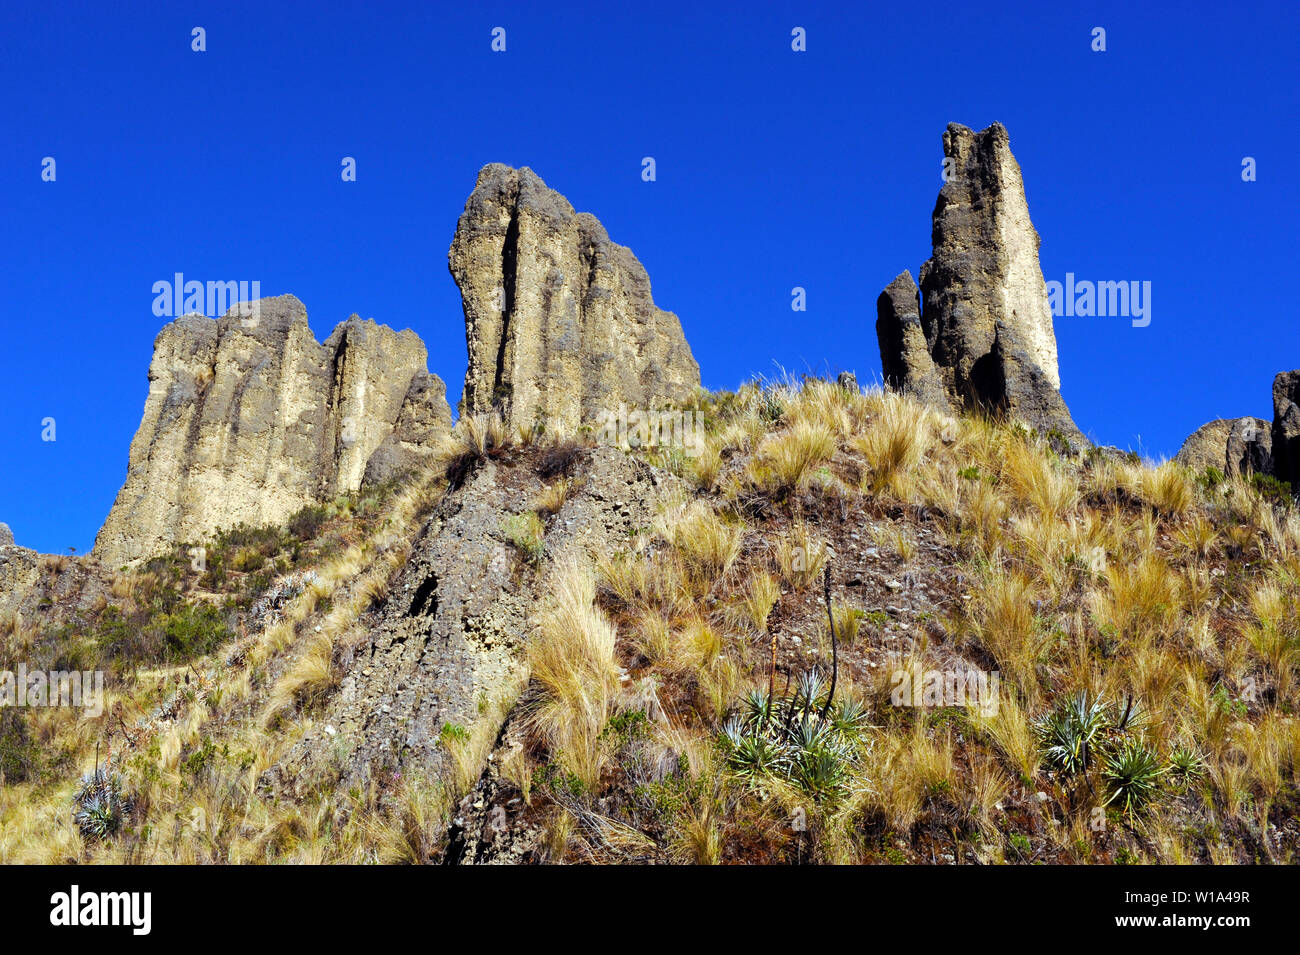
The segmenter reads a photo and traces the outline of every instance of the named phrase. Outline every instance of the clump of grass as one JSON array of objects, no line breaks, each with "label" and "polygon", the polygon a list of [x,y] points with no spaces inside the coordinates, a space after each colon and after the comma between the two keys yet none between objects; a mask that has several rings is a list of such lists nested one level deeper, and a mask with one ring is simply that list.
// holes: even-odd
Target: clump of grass
[{"label": "clump of grass", "polygon": [[510,516],[502,522],[502,533],[527,561],[535,565],[540,565],[544,559],[546,550],[544,540],[545,528],[537,512],[530,511],[523,514]]},{"label": "clump of grass", "polygon": [[845,646],[853,646],[857,641],[862,622],[866,617],[865,612],[860,609],[841,605],[835,605],[832,616],[835,635]]},{"label": "clump of grass", "polygon": [[977,726],[989,736],[1024,784],[1031,784],[1038,774],[1041,763],[1039,737],[1034,726],[1026,716],[1017,699],[1009,694],[1002,694],[995,711],[987,713],[976,709],[971,712]]},{"label": "clump of grass", "polygon": [[997,661],[1002,672],[1011,677],[1030,700],[1037,698],[1039,684],[1038,667],[1046,642],[1035,621],[1036,592],[1032,580],[1019,573],[993,573],[978,596],[974,614],[975,633],[979,642]]},{"label": "clump of grass", "polygon": [[1213,522],[1209,520],[1202,514],[1197,511],[1176,533],[1177,539],[1189,550],[1201,558],[1208,557],[1218,539],[1218,532]]},{"label": "clump of grass", "polygon": [[761,634],[766,631],[768,617],[780,596],[780,585],[770,573],[760,570],[751,576],[740,599],[738,618],[742,625],[748,627],[752,632]]},{"label": "clump of grass", "polygon": [[910,731],[885,734],[874,740],[866,755],[863,773],[863,783],[853,796],[854,816],[879,815],[896,833],[909,834],[920,815],[929,806],[954,806],[959,784],[952,739],[947,733],[933,738],[926,730],[924,721],[918,721]]},{"label": "clump of grass", "polygon": [[1165,517],[1182,518],[1195,502],[1196,494],[1193,482],[1185,468],[1173,462],[1166,462],[1154,469],[1148,469],[1143,473],[1141,485],[1143,497],[1158,514]]},{"label": "clump of grass", "polygon": [[657,523],[661,534],[672,546],[682,560],[689,582],[697,594],[707,593],[717,581],[728,573],[740,554],[745,534],[744,524],[724,519],[704,502],[696,501],[679,510],[667,513]]},{"label": "clump of grass", "polygon": [[1094,595],[1094,610],[1099,619],[1118,633],[1131,638],[1144,639],[1163,631],[1176,620],[1182,605],[1178,579],[1167,563],[1153,548],[1142,548],[1142,555],[1135,563],[1117,563],[1106,569],[1108,591]]},{"label": "clump of grass", "polygon": [[836,433],[821,423],[806,420],[797,422],[791,427],[771,435],[763,441],[750,465],[750,479],[754,485],[772,494],[786,495],[803,489],[816,468],[832,456],[837,444]]},{"label": "clump of grass", "polygon": [[596,787],[610,754],[602,732],[613,715],[619,684],[615,648],[616,633],[612,624],[595,605],[596,588],[593,573],[571,556],[556,564],[550,576],[550,588],[537,615],[535,631],[527,646],[527,656],[532,677],[540,689],[540,698],[530,718],[559,762],[590,790]]},{"label": "clump of grass", "polygon": [[540,515],[552,516],[559,513],[568,499],[573,489],[573,481],[568,478],[560,478],[545,487],[533,502],[533,508]]},{"label": "clump of grass", "polygon": [[723,461],[718,442],[711,440],[705,443],[689,461],[688,472],[698,486],[707,491],[713,491],[716,485]]},{"label": "clump of grass", "polygon": [[888,491],[900,499],[908,500],[912,495],[916,470],[934,441],[934,414],[921,405],[893,392],[885,392],[878,397],[879,410],[866,429],[864,434],[854,442],[854,446],[865,458],[869,469],[862,482],[863,492],[877,494]]},{"label": "clump of grass", "polygon": [[338,676],[333,662],[334,644],[331,634],[321,632],[312,636],[305,650],[280,680],[275,684],[265,721],[269,725],[279,716],[299,707],[310,708],[322,701],[337,684]]},{"label": "clump of grass", "polygon": [[782,581],[798,590],[802,590],[819,578],[828,557],[828,550],[826,544],[814,536],[807,524],[800,522],[791,527],[789,531],[778,539],[776,546],[776,563]]},{"label": "clump of grass", "polygon": [[1078,502],[1079,494],[1077,483],[1064,466],[1037,446],[1022,438],[1013,438],[1007,442],[1000,478],[1016,500],[1036,510],[1043,516],[1062,521]]},{"label": "clump of grass", "polygon": [[509,446],[511,434],[500,414],[492,413],[461,417],[449,435],[444,438],[437,452],[449,488],[455,490],[462,486],[480,464],[489,457],[494,456]]}]

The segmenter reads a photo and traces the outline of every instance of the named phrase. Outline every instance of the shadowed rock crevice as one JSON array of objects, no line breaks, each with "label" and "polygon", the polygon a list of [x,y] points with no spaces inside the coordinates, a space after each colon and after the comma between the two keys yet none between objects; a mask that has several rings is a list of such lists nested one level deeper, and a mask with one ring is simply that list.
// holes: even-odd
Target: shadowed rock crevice
[{"label": "shadowed rock crevice", "polygon": [[1281,373],[1275,377],[1272,390],[1274,417],[1271,432],[1271,441],[1275,475],[1281,480],[1290,483],[1295,492],[1300,493],[1300,369]]}]

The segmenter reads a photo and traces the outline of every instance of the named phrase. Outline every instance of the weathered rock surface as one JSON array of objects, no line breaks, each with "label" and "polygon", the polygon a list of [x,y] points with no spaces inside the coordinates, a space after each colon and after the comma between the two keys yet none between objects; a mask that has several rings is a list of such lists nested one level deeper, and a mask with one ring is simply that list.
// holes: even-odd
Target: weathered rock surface
[{"label": "weathered rock surface", "polygon": [[1203,425],[1187,438],[1174,460],[1198,472],[1212,466],[1227,475],[1258,473],[1266,474],[1272,471],[1270,422],[1252,416],[1234,419],[1219,419]]},{"label": "weathered rock surface", "polygon": [[383,477],[404,466],[451,426],[442,383],[426,372],[427,350],[413,331],[399,332],[353,315],[320,344],[308,326],[306,308],[291,294],[237,306],[219,320],[188,314],[167,325],[156,338],[143,421],[131,445],[127,478],[96,541],[94,553],[111,568],[146,558],[176,543],[200,540],[223,526],[280,522],[302,507],[360,487],[375,450],[387,447],[373,471]]},{"label": "weathered rock surface", "polygon": [[1275,377],[1272,390],[1274,414],[1271,432],[1272,451],[1274,463],[1274,474],[1279,479],[1290,483],[1295,490],[1300,491],[1300,369],[1281,373]]},{"label": "weathered rock surface", "polygon": [[44,555],[23,546],[0,546],[0,621],[14,617],[29,626],[41,627],[59,624],[80,615],[96,613],[113,597],[111,589],[113,575],[88,555]]},{"label": "weathered rock surface", "polygon": [[630,250],[611,241],[602,225],[590,214],[576,213],[570,203],[529,169],[493,164],[483,167],[460,220],[449,253],[449,268],[462,293],[469,357],[461,409],[471,415],[499,408],[512,427],[594,425],[601,411],[619,406],[648,409],[689,398],[700,385],[699,371],[676,316],[655,307],[647,274]]},{"label": "weathered rock surface", "polygon": [[25,598],[32,590],[38,578],[38,563],[39,555],[34,551],[11,544],[0,544],[0,615],[8,616],[19,610]]},{"label": "weathered rock surface", "polygon": [[919,290],[909,271],[903,271],[879,296],[877,304],[877,330],[885,382],[892,387],[938,407],[947,407],[948,403],[942,379],[931,355],[920,317]]},{"label": "weathered rock surface", "polygon": [[450,430],[450,408],[446,399],[446,386],[438,376],[421,371],[412,378],[397,419],[392,429],[368,459],[364,475],[364,484],[375,484],[417,468],[428,455],[437,438]]},{"label": "weathered rock surface", "polygon": [[0,547],[13,546],[15,542],[13,534],[10,528],[6,523],[0,522]]},{"label": "weathered rock surface", "polygon": [[[959,124],[950,124],[942,140],[951,175],[941,190],[933,214],[932,234],[933,256],[920,268],[920,315],[912,311],[908,276],[896,279],[878,302],[878,333],[886,377],[950,410],[981,408],[1020,419],[1042,430],[1055,429],[1075,440],[1082,438],[1061,396],[1056,345],[1046,286],[1038,260],[1039,237],[1030,220],[1020,169],[1011,152],[1006,128],[996,123],[979,133]],[[922,356],[922,337],[935,374]],[[936,382],[942,384],[943,402],[935,394]],[[912,319],[919,319],[922,335],[917,336]]]},{"label": "weathered rock surface", "polygon": [[[437,506],[416,539],[409,558],[392,583],[385,604],[364,621],[365,639],[340,663],[345,676],[325,710],[279,764],[267,771],[261,783],[289,793],[310,788],[321,772],[341,772],[349,782],[363,783],[378,773],[395,771],[424,778],[448,778],[449,756],[439,737],[445,724],[473,731],[486,719],[494,737],[504,717],[497,704],[509,707],[518,688],[529,619],[538,598],[535,575],[508,541],[505,524],[510,515],[524,513],[546,482],[529,469],[486,462],[461,488],[447,495]],[[573,470],[577,490],[548,522],[543,543],[549,555],[611,553],[634,529],[651,521],[662,486],[677,481],[612,448],[597,448],[585,453]]]}]

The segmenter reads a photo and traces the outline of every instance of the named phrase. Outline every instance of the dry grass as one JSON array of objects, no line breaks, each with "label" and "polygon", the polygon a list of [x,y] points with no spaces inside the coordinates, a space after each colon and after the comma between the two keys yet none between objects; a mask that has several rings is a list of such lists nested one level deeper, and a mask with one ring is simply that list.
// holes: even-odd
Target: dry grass
[{"label": "dry grass", "polygon": [[535,631],[527,646],[527,659],[532,676],[542,690],[542,698],[532,714],[532,722],[564,766],[589,788],[596,787],[610,754],[601,733],[614,713],[619,686],[614,627],[595,605],[596,586],[593,572],[571,556],[555,566],[550,576],[550,589],[537,617]]},{"label": "dry grass", "polygon": [[539,515],[550,516],[558,514],[563,508],[574,488],[573,480],[565,477],[548,484],[538,495],[533,502],[533,508]]},{"label": "dry grass", "polygon": [[1196,500],[1196,492],[1186,468],[1172,462],[1167,462],[1152,470],[1143,472],[1141,483],[1141,495],[1160,515],[1180,519],[1190,510]]},{"label": "dry grass", "polygon": [[707,594],[721,578],[728,574],[740,554],[746,532],[743,524],[726,520],[703,501],[695,501],[679,508],[673,508],[656,521],[656,530],[675,550],[682,560],[687,580],[696,594]]},{"label": "dry grass", "polygon": [[892,392],[877,395],[878,409],[863,435],[854,441],[854,447],[864,456],[869,469],[863,480],[862,491],[875,494],[887,492],[902,500],[911,500],[915,486],[915,472],[933,442],[936,419],[928,409]]},{"label": "dry grass", "polygon": [[[515,710],[515,685],[484,696],[482,718],[447,738],[445,768],[438,779],[388,792],[320,790],[276,802],[263,795],[256,782],[303,738],[338,681],[364,609],[385,594],[436,481],[402,498],[376,537],[345,548],[274,625],[243,640],[238,666],[212,660],[217,692],[195,699],[157,733],[151,780],[140,785],[146,820],[161,832],[196,805],[213,821],[208,833],[156,842],[147,861],[427,862],[436,858],[446,815],[478,778],[506,715],[526,716],[531,745],[497,753],[502,777],[551,826],[537,851],[550,860],[803,861],[834,862],[931,861],[937,832],[984,861],[1109,862],[1120,844],[1138,862],[1294,861],[1300,733],[1300,517],[1235,477],[1207,490],[1175,464],[1150,466],[1112,454],[1060,455],[1023,428],[981,417],[947,418],[896,394],[784,379],[704,402],[712,414],[706,454],[672,468],[677,489],[651,527],[634,528],[622,552],[541,562],[543,590],[524,652],[532,688]],[[842,690],[867,700],[866,727],[849,757],[842,791],[814,800],[789,780],[767,778],[757,787],[735,774],[719,746],[720,731],[749,689],[769,686],[769,620],[780,619],[778,678],[826,663],[827,625],[817,586],[831,550],[851,530],[879,545],[880,554],[860,567],[866,590],[833,595]],[[1116,701],[1134,693],[1144,714],[1142,734],[1163,762],[1176,749],[1194,752],[1204,765],[1185,782],[1164,781],[1156,803],[1126,831],[1100,840],[1086,828],[1091,796],[1045,767],[1034,720],[1083,687]],[[0,789],[0,861],[126,861],[126,845],[85,845],[68,820],[69,782],[43,789],[27,784]],[[970,665],[1002,674],[996,711],[892,707],[880,653],[896,651],[917,667]],[[877,626],[877,578],[907,574],[930,585],[905,594],[932,613],[924,627],[894,616]],[[487,456],[513,438],[496,419],[463,421],[448,447],[452,456]],[[251,765],[191,779],[183,767],[204,737],[250,755]],[[91,752],[101,729],[91,721],[47,720],[35,725],[43,744]],[[128,721],[149,711],[177,673],[138,674],[138,689],[120,699]],[[542,488],[523,515],[537,522],[564,509],[576,486],[561,476]],[[611,719],[639,713],[647,718],[634,745],[611,731]],[[545,761],[581,785],[558,792],[534,770]],[[0,627],[9,648],[37,636],[9,618]],[[807,813],[807,831],[791,833],[794,809]]]},{"label": "dry grass", "polygon": [[789,493],[805,488],[814,470],[831,458],[837,446],[836,433],[822,423],[800,420],[790,428],[771,435],[763,441],[753,459],[750,470],[750,480],[756,486],[772,493]]},{"label": "dry grass", "polygon": [[819,579],[829,555],[825,543],[814,535],[805,523],[797,523],[777,540],[775,550],[776,563],[782,581],[797,590],[802,590]]},{"label": "dry grass", "polygon": [[1041,692],[1038,668],[1046,642],[1035,620],[1036,593],[1033,581],[1014,572],[995,575],[985,583],[974,612],[977,640],[996,661],[1003,675],[1010,678],[1030,700],[1037,700]]}]

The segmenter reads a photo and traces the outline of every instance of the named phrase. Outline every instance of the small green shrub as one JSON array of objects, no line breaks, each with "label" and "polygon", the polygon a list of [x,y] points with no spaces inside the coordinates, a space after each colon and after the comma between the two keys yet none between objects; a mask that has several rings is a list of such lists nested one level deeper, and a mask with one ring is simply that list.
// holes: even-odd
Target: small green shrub
[{"label": "small green shrub", "polygon": [[1160,778],[1164,772],[1156,752],[1144,742],[1134,739],[1127,739],[1121,743],[1116,751],[1105,756],[1102,774],[1106,781],[1107,797],[1103,805],[1117,804],[1130,816],[1146,807],[1156,797]]}]

